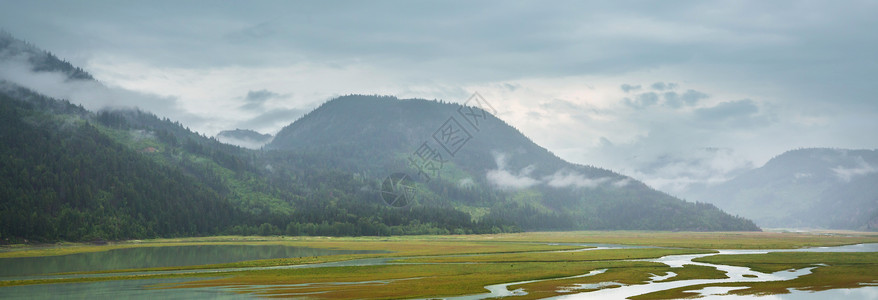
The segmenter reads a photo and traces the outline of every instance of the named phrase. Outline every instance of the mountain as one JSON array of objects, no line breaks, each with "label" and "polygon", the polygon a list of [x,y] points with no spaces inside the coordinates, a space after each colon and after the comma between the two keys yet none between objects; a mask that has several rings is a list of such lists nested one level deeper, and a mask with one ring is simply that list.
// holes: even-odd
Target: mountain
[{"label": "mountain", "polygon": [[0,62],[25,62],[30,66],[31,71],[38,72],[58,72],[66,75],[69,80],[94,80],[93,76],[80,68],[76,67],[65,61],[60,59],[53,54],[43,50],[31,44],[16,38],[6,31],[0,30]]},{"label": "mountain", "polygon": [[[383,235],[491,233],[549,229],[759,230],[752,222],[726,214],[710,204],[685,202],[656,191],[635,180],[603,169],[566,163],[491,114],[465,106],[425,100],[404,100],[383,96],[344,96],[327,102],[283,130],[261,150],[250,150],[193,132],[178,122],[136,109],[105,109],[93,111],[24,87],[11,76],[0,81],[0,242],[149,238],[224,234],[299,235]],[[102,88],[88,73],[42,50],[5,34],[0,34],[0,65],[12,62],[27,72],[45,72],[65,76],[44,86],[76,80],[93,82],[82,87]],[[222,136],[259,137],[258,133],[238,130]],[[411,174],[406,185],[391,175],[397,172]],[[409,165],[417,157],[423,159],[420,174]]]},{"label": "mountain", "polygon": [[215,137],[221,142],[250,149],[258,149],[272,140],[273,136],[269,134],[264,134],[248,129],[237,129],[233,130],[227,130],[219,132]]},{"label": "mountain", "polygon": [[29,240],[41,241],[144,238],[225,234],[298,235],[379,235],[473,233],[518,231],[513,222],[487,218],[474,220],[467,214],[451,207],[438,205],[409,207],[404,210],[386,206],[375,192],[379,185],[352,174],[330,169],[312,156],[286,153],[282,160],[286,167],[273,170],[270,162],[258,152],[223,143],[188,130],[179,123],[137,110],[108,110],[92,112],[66,101],[49,98],[6,81],[0,81],[0,170],[0,241],[11,242]]},{"label": "mountain", "polygon": [[0,237],[39,240],[81,240],[85,239],[188,235],[218,233],[215,226],[225,220],[239,218],[241,211],[222,199],[218,190],[203,181],[188,175],[179,167],[157,164],[148,158],[145,147],[142,152],[125,147],[115,141],[101,128],[90,123],[91,113],[76,105],[42,96],[7,82],[0,82],[0,158]]},{"label": "mountain", "polygon": [[763,166],[740,175],[729,181],[694,193],[691,199],[713,203],[727,211],[751,218],[760,226],[771,227],[785,227],[873,230],[878,229],[878,150],[858,150],[813,148],[789,151],[770,160]]},{"label": "mountain", "polygon": [[472,106],[417,99],[399,99],[387,96],[352,95],[337,98],[327,102],[280,131],[265,148],[273,155],[292,152],[316,155],[330,167],[379,179],[397,173],[407,174],[415,188],[418,203],[450,205],[475,217],[486,216],[515,221],[517,225],[529,230],[613,229],[694,230],[758,230],[751,222],[726,214],[708,203],[689,203],[655,190],[634,179],[600,168],[569,163],[534,143],[516,129],[484,110]]}]

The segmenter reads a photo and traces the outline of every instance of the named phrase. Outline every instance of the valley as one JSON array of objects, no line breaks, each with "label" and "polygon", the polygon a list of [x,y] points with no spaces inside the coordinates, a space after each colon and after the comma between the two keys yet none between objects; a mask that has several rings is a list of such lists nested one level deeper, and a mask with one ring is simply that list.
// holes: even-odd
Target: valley
[{"label": "valley", "polygon": [[428,300],[537,299],[878,300],[878,87],[875,83],[878,4],[869,1],[727,2],[468,1],[125,1],[1,0],[0,5],[0,299],[409,299]]}]

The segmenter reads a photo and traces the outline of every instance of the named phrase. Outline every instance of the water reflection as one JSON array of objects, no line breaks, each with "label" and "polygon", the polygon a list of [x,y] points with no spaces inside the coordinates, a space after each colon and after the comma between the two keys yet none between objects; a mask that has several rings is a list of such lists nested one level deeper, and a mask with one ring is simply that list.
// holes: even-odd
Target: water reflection
[{"label": "water reflection", "polygon": [[16,258],[0,258],[0,277],[46,274],[68,272],[97,271],[125,269],[184,266],[224,263],[265,259],[303,257],[342,254],[371,253],[367,251],[322,249],[286,246],[282,245],[200,245],[196,246],[178,246],[144,247],[111,250],[107,251],[56,256]]}]

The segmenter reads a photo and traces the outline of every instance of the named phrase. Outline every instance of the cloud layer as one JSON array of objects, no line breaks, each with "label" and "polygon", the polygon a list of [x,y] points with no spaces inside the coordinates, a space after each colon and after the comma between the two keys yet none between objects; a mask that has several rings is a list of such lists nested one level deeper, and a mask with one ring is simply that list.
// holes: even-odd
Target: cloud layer
[{"label": "cloud layer", "polygon": [[[143,3],[44,1],[0,2],[0,27],[82,67],[110,87],[110,95],[83,95],[84,87],[69,86],[46,93],[92,105],[135,105],[178,120],[208,136],[233,127],[273,133],[327,99],[348,93],[383,94],[461,102],[477,90],[498,109],[498,116],[566,160],[618,170],[666,191],[682,192],[690,185],[722,181],[789,149],[808,147],[878,148],[878,106],[875,76],[878,71],[877,3],[870,1],[821,2],[687,1],[652,3],[618,1],[603,3],[566,1],[553,3],[492,1],[463,3],[378,1],[217,3],[210,1],[152,1]],[[546,180],[499,167],[492,176],[513,186],[530,186]],[[4,67],[3,72],[35,86],[58,79]],[[555,183],[580,182],[572,174],[560,174]]]},{"label": "cloud layer", "polygon": [[508,170],[506,163],[507,158],[507,154],[496,152],[493,154],[498,168],[486,171],[486,178],[488,182],[498,188],[515,190],[528,188],[541,185],[556,188],[595,188],[603,185],[615,187],[622,187],[626,185],[631,181],[627,178],[589,177],[572,170],[566,169],[557,170],[550,175],[539,178],[532,175],[537,166],[530,165],[520,170]]}]

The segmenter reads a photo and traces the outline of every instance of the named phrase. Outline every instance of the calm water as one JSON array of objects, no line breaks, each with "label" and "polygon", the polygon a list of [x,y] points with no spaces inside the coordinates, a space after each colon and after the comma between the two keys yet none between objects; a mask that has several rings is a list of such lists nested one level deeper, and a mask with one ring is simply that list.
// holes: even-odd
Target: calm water
[{"label": "calm water", "polygon": [[89,253],[83,253],[59,256],[18,258],[0,258],[0,280],[7,277],[83,271],[95,271],[144,268],[201,265],[267,259],[318,256],[340,254],[370,253],[374,251],[362,251],[321,249],[285,246],[281,245],[202,245],[198,246],[177,246],[145,247],[113,250]]}]

